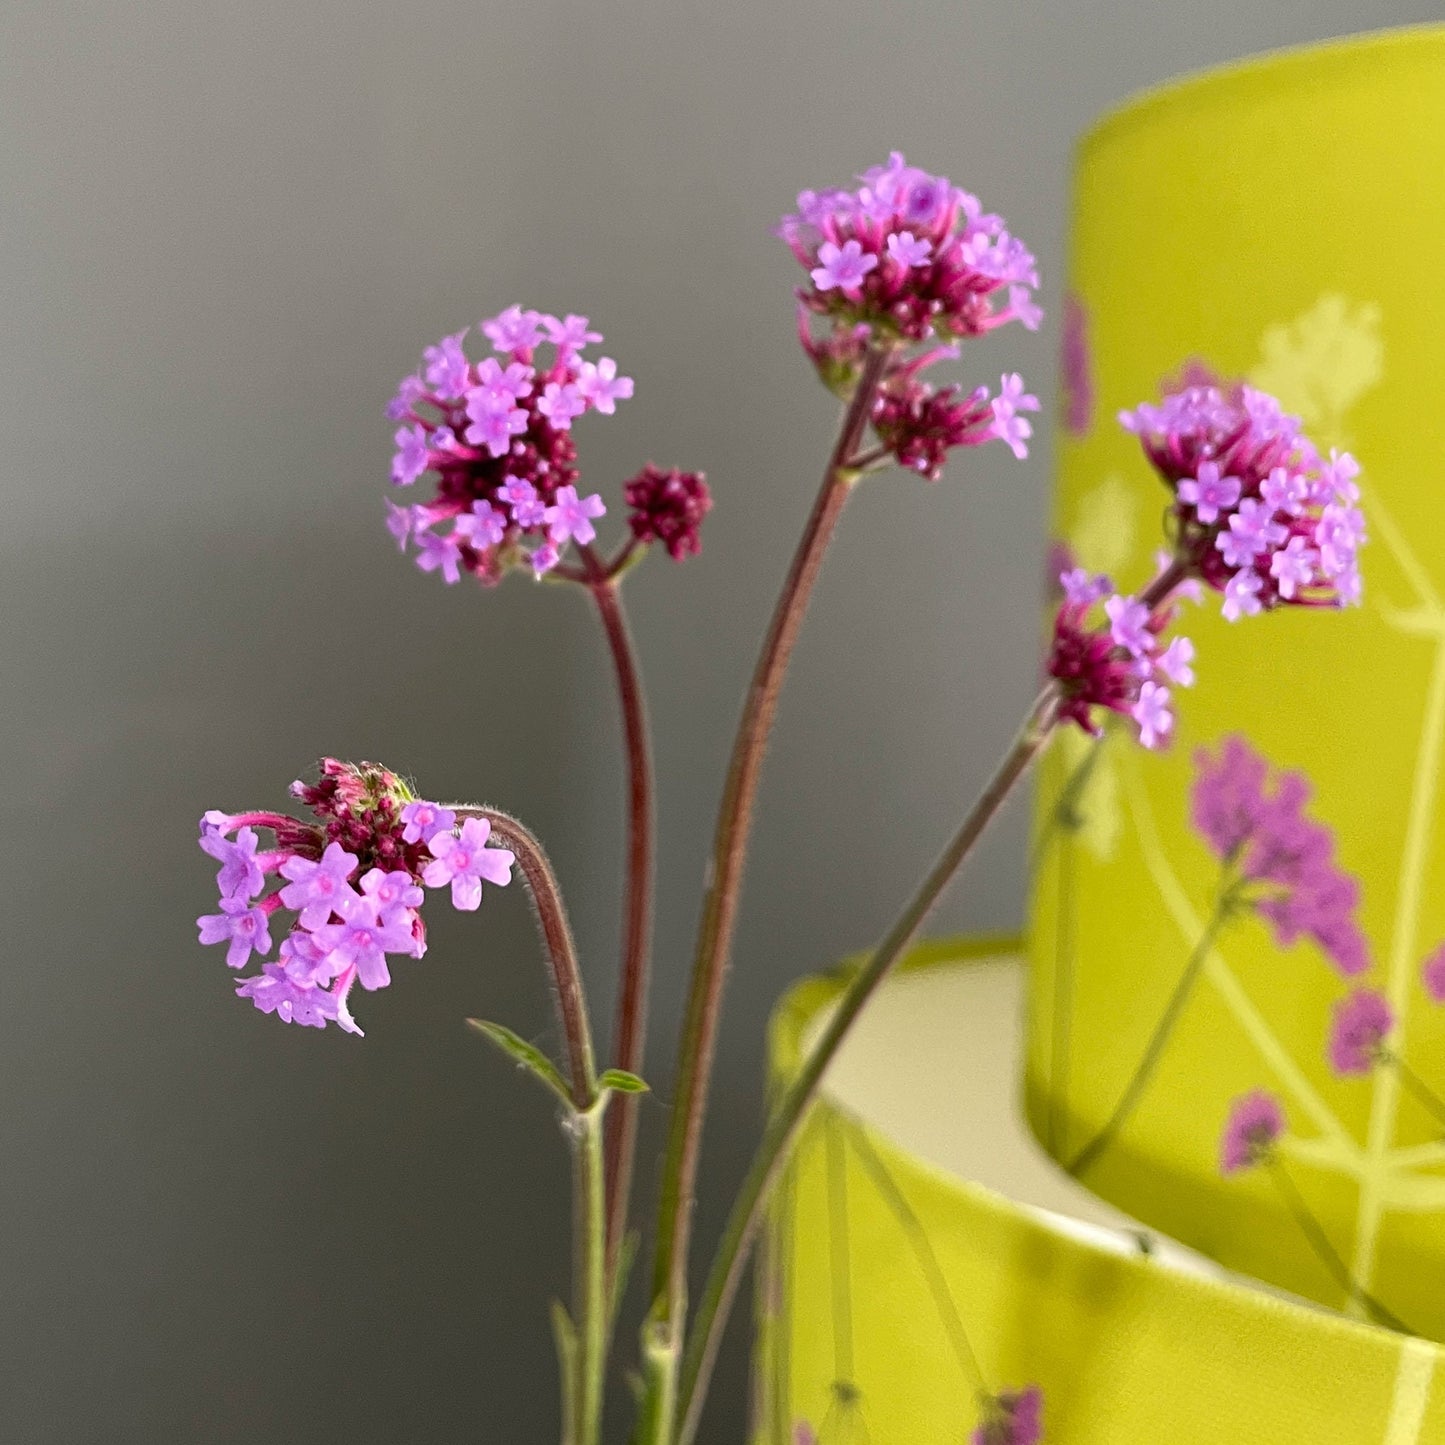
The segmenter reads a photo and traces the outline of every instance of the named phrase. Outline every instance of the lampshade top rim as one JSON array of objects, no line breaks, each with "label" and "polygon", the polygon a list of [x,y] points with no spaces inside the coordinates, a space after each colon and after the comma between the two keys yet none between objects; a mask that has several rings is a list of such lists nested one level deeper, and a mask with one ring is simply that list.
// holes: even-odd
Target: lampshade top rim
[{"label": "lampshade top rim", "polygon": [[1445,63],[1445,23],[1428,22],[1334,37],[1305,45],[1272,50],[1183,74],[1139,91],[1105,112],[1079,137],[1075,147],[1076,161],[1083,161],[1090,152],[1175,107],[1220,101],[1231,94],[1244,93],[1305,78],[1317,78],[1317,70],[1351,63],[1362,55],[1391,50],[1439,50]]}]

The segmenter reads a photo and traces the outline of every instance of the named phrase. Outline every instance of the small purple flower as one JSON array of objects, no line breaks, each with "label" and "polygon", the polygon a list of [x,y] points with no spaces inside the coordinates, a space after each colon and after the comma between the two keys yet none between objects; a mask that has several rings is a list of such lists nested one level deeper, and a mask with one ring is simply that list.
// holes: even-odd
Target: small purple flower
[{"label": "small purple flower", "polygon": [[1195,655],[1195,649],[1191,640],[1181,636],[1174,639],[1160,656],[1158,660],[1158,668],[1176,685],[1187,687],[1194,685],[1195,675],[1192,665]]},{"label": "small purple flower", "polygon": [[529,351],[541,341],[540,314],[532,310],[525,310],[519,305],[513,305],[495,317],[481,323],[481,329],[498,352],[507,353]]},{"label": "small purple flower", "polygon": [[528,413],[523,409],[513,406],[510,397],[484,388],[477,388],[467,394],[466,411],[471,424],[466,428],[466,440],[474,445],[485,446],[492,457],[499,458],[507,454],[513,438],[526,432],[528,424]]},{"label": "small purple flower", "polygon": [[1027,457],[1027,440],[1032,434],[1032,425],[1018,413],[1022,411],[1038,411],[1040,407],[1037,397],[1024,391],[1024,384],[1019,373],[1010,373],[1002,376],[1000,392],[991,402],[994,435],[1007,444],[1018,459]]},{"label": "small purple flower", "polygon": [[318,861],[297,856],[288,858],[281,864],[280,872],[289,882],[280,892],[281,902],[287,907],[299,911],[302,928],[314,931],[328,922],[333,912],[345,918],[356,909],[357,897],[348,881],[358,868],[359,860],[336,842],[331,842]]},{"label": "small purple flower", "polygon": [[506,520],[503,513],[484,499],[473,502],[471,509],[457,518],[454,530],[457,535],[474,548],[479,549],[500,544],[504,538],[506,527]]},{"label": "small purple flower", "polygon": [[1394,1014],[1387,1000],[1377,991],[1362,988],[1356,990],[1335,1006],[1327,1054],[1333,1070],[1343,1075],[1368,1074],[1384,1053],[1384,1042],[1394,1025]]},{"label": "small purple flower", "polygon": [[406,804],[401,810],[400,817],[404,827],[402,835],[404,841],[408,843],[429,842],[435,834],[453,831],[456,820],[454,811],[428,801],[414,801]]},{"label": "small purple flower", "polygon": [[529,561],[535,578],[539,580],[558,565],[560,558],[559,548],[548,540],[532,550],[529,555]]},{"label": "small purple flower", "polygon": [[911,231],[902,231],[891,234],[887,241],[887,250],[890,257],[904,268],[920,267],[928,264],[933,252],[932,243],[925,239],[916,238]]},{"label": "small purple flower", "polygon": [[[361,895],[376,905],[377,915],[382,921],[389,921],[400,910],[408,911],[420,908],[424,900],[424,892],[406,869],[388,870],[372,868],[358,880]],[[409,916],[406,921],[410,925]]]},{"label": "small purple flower", "polygon": [[319,947],[313,934],[297,927],[283,939],[278,951],[279,964],[294,983],[307,987],[326,985],[336,976],[338,970],[330,965],[328,953]]},{"label": "small purple flower", "polygon": [[410,953],[414,944],[410,922],[395,914],[387,920],[377,916],[374,906],[368,905],[337,924],[328,924],[313,930],[316,946],[327,954],[327,964],[338,973],[350,966],[355,966],[358,982],[369,991],[388,986],[391,980],[385,957],[387,953]]},{"label": "small purple flower", "polygon": [[1284,1114],[1278,1100],[1266,1091],[1255,1091],[1237,1100],[1232,1107],[1221,1139],[1220,1170],[1226,1176],[1255,1166],[1271,1158],[1274,1145],[1285,1128]]},{"label": "small purple flower", "polygon": [[419,376],[413,375],[403,378],[394,397],[387,405],[385,413],[389,420],[397,421],[405,419],[412,411],[415,406],[426,394],[426,387]]},{"label": "small purple flower", "polygon": [[1237,477],[1221,476],[1219,465],[1208,460],[1201,464],[1196,477],[1183,479],[1178,486],[1178,498],[1193,508],[1197,519],[1204,524],[1214,524],[1222,512],[1234,507],[1240,500],[1242,485]]},{"label": "small purple flower", "polygon": [[1275,579],[1280,597],[1292,600],[1298,591],[1310,584],[1320,559],[1318,550],[1310,546],[1304,537],[1296,535],[1291,537],[1286,547],[1273,553],[1270,562],[1270,575]]},{"label": "small purple flower", "polygon": [[810,272],[818,291],[838,289],[845,293],[857,291],[866,276],[878,266],[878,257],[871,253],[865,253],[857,239],[848,239],[841,248],[830,241],[823,241],[818,250],[819,265]]},{"label": "small purple flower", "polygon": [[1143,681],[1139,695],[1131,714],[1140,729],[1140,742],[1146,749],[1155,749],[1165,740],[1172,729],[1174,720],[1170,705],[1170,691],[1168,687],[1151,681]]},{"label": "small purple flower", "polygon": [[226,964],[234,970],[245,965],[253,951],[260,955],[269,953],[271,946],[267,914],[263,908],[252,906],[249,900],[241,897],[223,897],[219,903],[221,913],[198,918],[199,940],[204,946],[228,941]]},{"label": "small purple flower", "polygon": [[413,525],[413,515],[412,508],[408,506],[400,506],[387,499],[387,529],[397,542],[399,550],[404,552],[411,534]]},{"label": "small purple flower", "polygon": [[417,567],[426,572],[440,571],[448,586],[459,581],[461,563],[460,538],[454,533],[441,534],[428,531],[418,532],[417,539],[418,548]]},{"label": "small purple flower", "polygon": [[513,478],[506,481],[500,490],[500,496],[511,507],[513,519],[517,526],[528,529],[542,525],[545,518],[545,507],[532,483]]},{"label": "small purple flower", "polygon": [[580,500],[574,486],[563,486],[558,489],[554,505],[545,508],[544,517],[549,529],[549,540],[558,548],[571,539],[583,545],[590,543],[597,535],[590,519],[605,515],[606,508],[598,494],[592,494]]},{"label": "small purple flower", "polygon": [[1060,573],[1059,580],[1065,599],[1070,605],[1086,608],[1108,596],[1113,590],[1112,581],[1105,575],[1092,575],[1084,568],[1076,567]]},{"label": "small purple flower", "polygon": [[424,350],[425,377],[428,384],[438,397],[446,401],[460,397],[468,387],[470,378],[469,365],[462,346],[466,334],[465,330],[444,338],[435,345]]},{"label": "small purple flower", "polygon": [[488,846],[491,824],[489,820],[471,817],[465,820],[458,835],[447,833],[436,834],[427,843],[433,859],[423,870],[423,881],[430,887],[439,887],[450,883],[453,905],[461,911],[474,911],[480,906],[483,880],[502,886],[509,884],[514,855],[510,850]]},{"label": "small purple flower", "polygon": [[[1260,494],[1264,502],[1275,511],[1297,516],[1303,513],[1310,499],[1311,488],[1308,478],[1283,466],[1274,467],[1260,485]],[[1343,460],[1353,461],[1347,457]]]},{"label": "small purple flower", "polygon": [[1242,617],[1256,615],[1262,611],[1262,605],[1259,595],[1263,587],[1263,580],[1257,572],[1244,570],[1235,573],[1225,585],[1221,614],[1227,621],[1235,621]]},{"label": "small purple flower", "polygon": [[577,377],[576,389],[582,398],[601,414],[610,415],[615,413],[617,400],[631,398],[634,392],[633,378],[617,375],[617,362],[611,358],[603,357],[596,364],[584,363]]},{"label": "small purple flower", "polygon": [[1149,629],[1151,615],[1147,606],[1131,597],[1114,595],[1105,604],[1105,611],[1110,623],[1110,632],[1114,643],[1136,657],[1144,656],[1152,650],[1154,638]]},{"label": "small purple flower", "polygon": [[[274,1013],[285,1022],[309,1027],[324,1028],[328,1018],[335,1018],[335,1001],[325,990],[299,983],[292,979],[280,964],[264,964],[261,973],[241,981],[236,987],[237,996],[249,998],[262,1013]],[[351,1031],[359,1033],[354,1024]]]},{"label": "small purple flower", "polygon": [[535,371],[534,367],[514,361],[503,367],[494,357],[487,357],[476,367],[476,390],[482,392],[497,409],[505,409],[508,404],[523,401],[530,396],[533,390]]},{"label": "small purple flower", "polygon": [[215,829],[203,831],[199,840],[200,848],[223,864],[216,877],[222,898],[240,897],[248,902],[263,890],[266,876],[256,857],[259,838],[251,827],[241,827],[234,842]]},{"label": "small purple flower", "polygon": [[536,409],[558,430],[569,430],[573,420],[584,413],[587,408],[587,403],[579,387],[571,382],[553,382],[546,384]]},{"label": "small purple flower", "polygon": [[398,429],[394,437],[397,450],[392,463],[392,481],[400,486],[411,486],[428,468],[430,451],[427,431],[419,424]]},{"label": "small purple flower", "polygon": [[541,318],[548,340],[558,348],[559,357],[570,357],[591,343],[599,343],[604,339],[601,334],[590,330],[588,318],[570,313],[563,321],[549,314]]}]

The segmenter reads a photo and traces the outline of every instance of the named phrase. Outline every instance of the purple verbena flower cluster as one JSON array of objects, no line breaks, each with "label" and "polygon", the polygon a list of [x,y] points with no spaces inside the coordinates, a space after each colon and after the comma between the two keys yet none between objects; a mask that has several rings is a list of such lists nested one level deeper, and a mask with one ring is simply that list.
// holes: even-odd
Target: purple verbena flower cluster
[{"label": "purple verbena flower cluster", "polygon": [[1237,735],[1224,739],[1216,756],[1202,750],[1196,754],[1196,777],[1192,793],[1192,821],[1215,855],[1228,866],[1238,868],[1249,906],[1266,921],[1281,947],[1290,947],[1303,936],[1310,936],[1343,976],[1355,976],[1370,967],[1369,945],[1354,916],[1361,896],[1357,880],[1334,862],[1334,836],[1329,828],[1305,815],[1311,786],[1301,773],[1280,770],[1271,779],[1269,763]]},{"label": "purple verbena flower cluster", "polygon": [[[271,921],[283,908],[296,914],[272,961],[238,985],[236,993],[285,1021],[319,1028],[330,1022],[359,1035],[346,1001],[354,984],[371,991],[389,985],[388,955],[421,958],[426,949],[422,886],[450,886],[454,906],[468,911],[479,906],[483,880],[503,886],[510,881],[512,852],[488,846],[489,822],[469,817],[457,832],[454,811],[416,799],[396,774],[372,764],[353,765],[324,758],[318,784],[293,783],[291,793],[314,812],[314,823],[274,812],[208,813],[201,820],[199,846],[219,863],[220,912],[197,920],[202,944],[227,943],[227,965],[236,970],[272,951]],[[257,827],[272,831],[276,846],[260,852]],[[272,874],[281,885],[266,893]]]},{"label": "purple verbena flower cluster", "polygon": [[1337,606],[1358,603],[1362,593],[1357,551],[1365,539],[1364,517],[1359,507],[1358,465],[1348,453],[1333,451],[1324,459],[1293,417],[1270,395],[1243,384],[1231,387],[1190,384],[1156,405],[1146,404],[1120,414],[1120,422],[1139,438],[1151,462],[1174,494],[1171,512],[1176,552],[1207,585],[1224,594],[1223,615],[1231,620],[1281,606]]},{"label": "purple verbena flower cluster", "polygon": [[1013,320],[1035,330],[1042,316],[1031,294],[1039,281],[1034,257],[996,215],[984,213],[978,198],[909,164],[895,151],[887,163],[862,173],[856,190],[803,191],[797,198],[798,213],[784,217],[777,230],[808,274],[811,284],[800,289],[799,300],[808,311],[848,328],[860,323],[910,342],[975,337]]},{"label": "purple verbena flower cluster", "polygon": [[1038,1445],[1043,1438],[1042,1421],[1042,1392],[1038,1386],[1032,1385],[1018,1391],[1003,1391],[994,1396],[987,1404],[984,1418],[970,1436],[970,1445]]},{"label": "purple verbena flower cluster", "polygon": [[[935,385],[922,378],[927,368],[960,355],[957,343],[1014,321],[1035,330],[1043,315],[1032,298],[1038,279],[1033,257],[995,215],[985,215],[975,197],[910,165],[896,152],[887,164],[862,174],[858,189],[801,193],[796,214],[783,218],[778,231],[809,274],[811,284],[799,289],[798,337],[826,386],[845,399],[853,393],[865,354],[873,345],[891,344],[900,354],[889,364],[870,418],[885,451],[904,468],[936,481],[950,449],[1001,440],[1022,459],[1033,427],[1026,415],[1040,407],[1016,374],[1006,374],[995,396],[985,386],[968,391],[956,384]],[[942,342],[908,358],[909,347],[936,340]]]},{"label": "purple verbena flower cluster", "polygon": [[1235,1101],[1231,1108],[1221,1140],[1219,1164],[1222,1175],[1229,1175],[1265,1162],[1271,1157],[1276,1142],[1285,1129],[1285,1117],[1279,1101],[1266,1091],[1255,1091]]},{"label": "purple verbena flower cluster", "polygon": [[[634,390],[612,359],[584,360],[585,347],[602,340],[583,316],[561,318],[514,305],[480,326],[496,353],[472,364],[464,350],[465,330],[426,349],[422,371],[404,379],[387,415],[403,424],[397,432],[391,480],[406,488],[428,473],[438,478],[433,501],[401,507],[389,502],[388,526],[402,550],[415,543],[418,566],[454,584],[464,570],[486,583],[496,583],[510,567],[527,564],[538,577],[555,567],[568,543],[589,544],[595,535],[594,520],[606,512],[600,495],[579,496],[573,421],[590,410],[609,416]],[[551,349],[545,365],[538,349]]]},{"label": "purple verbena flower cluster", "polygon": [[[1173,727],[1170,684],[1192,686],[1194,649],[1188,638],[1177,636],[1164,645],[1164,635],[1178,610],[1167,602],[1151,609],[1145,601],[1114,592],[1109,578],[1074,568],[1059,575],[1064,597],[1056,615],[1047,671],[1060,688],[1059,719],[1072,722],[1096,737],[1102,729],[1094,710],[1101,709],[1129,717],[1138,725],[1140,741],[1147,748],[1158,748],[1168,739]],[[1097,619],[1094,608],[1102,602],[1103,619]]]}]

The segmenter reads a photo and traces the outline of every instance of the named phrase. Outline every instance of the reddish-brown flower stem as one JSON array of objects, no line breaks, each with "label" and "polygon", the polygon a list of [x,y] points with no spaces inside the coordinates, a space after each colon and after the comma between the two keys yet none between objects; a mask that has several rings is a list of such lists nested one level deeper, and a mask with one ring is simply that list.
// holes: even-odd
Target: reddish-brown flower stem
[{"label": "reddish-brown flower stem", "polygon": [[1016,739],[962,823],[872,956],[848,982],[823,1032],[775,1108],[732,1211],[686,1343],[679,1392],[682,1415],[677,1445],[688,1445],[695,1435],[714,1358],[764,1206],[829,1066],[861,1013],[885,980],[995,815],[1045,746],[1056,720],[1058,688],[1050,683],[1035,701]]},{"label": "reddish-brown flower stem", "polygon": [[[654,834],[654,791],[649,724],[639,668],[614,569],[605,567],[589,548],[582,549],[590,577],[587,587],[595,602],[612,657],[621,709],[628,776],[627,859],[622,954],[611,1056],[614,1066],[634,1074],[641,1074],[646,1034],[648,971],[652,914]],[[607,1269],[611,1280],[626,1229],[637,1125],[638,1095],[621,1094],[611,1102],[606,1119]]]},{"label": "reddish-brown flower stem", "polygon": [[597,1096],[595,1056],[581,971],[558,881],[539,840],[518,819],[486,806],[456,806],[458,819],[473,817],[490,821],[491,839],[512,850],[535,906],[545,947],[564,1044],[572,1103],[582,1113],[592,1108]]},{"label": "reddish-brown flower stem", "polygon": [[816,499],[777,602],[745,700],[720,805],[680,1045],[669,1139],[663,1166],[653,1291],[660,1325],[678,1339],[685,1307],[687,1263],[696,1174],[723,990],[758,779],[786,670],[826,550],[857,474],[852,467],[892,351],[880,345],[867,352]]}]

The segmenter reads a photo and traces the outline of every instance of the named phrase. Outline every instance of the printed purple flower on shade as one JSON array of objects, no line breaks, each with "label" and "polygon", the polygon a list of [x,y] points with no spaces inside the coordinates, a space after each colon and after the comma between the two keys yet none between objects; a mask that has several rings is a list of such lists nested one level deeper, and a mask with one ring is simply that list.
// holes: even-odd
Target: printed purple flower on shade
[{"label": "printed purple flower on shade", "polygon": [[1284,1131],[1285,1120],[1282,1108],[1274,1096],[1264,1091],[1255,1091],[1235,1101],[1229,1114],[1220,1144],[1220,1172],[1227,1176],[1268,1161],[1272,1156],[1275,1143]]},{"label": "printed purple flower on shade", "polygon": [[1424,961],[1421,969],[1422,983],[1429,997],[1437,1004],[1445,1003],[1445,943],[1441,943]]},{"label": "printed purple flower on shade", "polygon": [[[294,914],[273,962],[240,983],[236,992],[264,1012],[311,1028],[331,1024],[360,1035],[346,1002],[354,983],[370,991],[389,984],[388,957],[421,958],[426,950],[422,877],[455,826],[455,811],[417,799],[394,773],[372,764],[354,765],[324,758],[317,783],[294,783],[291,791],[313,814],[311,821],[280,813],[207,814],[202,820],[200,846],[223,863],[221,884],[252,888],[251,865],[263,875],[251,893],[263,893],[272,878],[279,886],[252,904],[248,895],[222,896],[219,913],[198,920],[202,943],[228,943],[227,963],[242,968],[254,953],[265,956],[271,949],[270,927],[283,907]],[[512,858],[505,850],[490,849],[474,871],[501,885],[510,875],[496,860]],[[259,853],[253,843],[258,827],[274,833],[275,848]]]},{"label": "printed purple flower on shade", "polygon": [[1300,772],[1271,771],[1269,763],[1236,734],[1223,740],[1216,755],[1201,749],[1195,756],[1196,775],[1191,797],[1192,819],[1196,830],[1223,864],[1238,871],[1248,904],[1271,930],[1281,947],[1291,947],[1302,937],[1310,937],[1342,975],[1353,976],[1369,969],[1369,946],[1355,918],[1360,892],[1357,881],[1336,864],[1332,831],[1304,813],[1311,794],[1308,781]]},{"label": "printed purple flower on shade", "polygon": [[660,542],[673,560],[678,561],[700,552],[699,534],[702,521],[713,504],[703,473],[661,469],[650,463],[624,486],[624,496],[630,511],[628,521],[633,536],[640,543]]},{"label": "printed purple flower on shade", "polygon": [[1000,1392],[986,1402],[984,1418],[970,1436],[970,1445],[1039,1445],[1043,1438],[1042,1421],[1042,1392],[1038,1386],[1031,1385],[1021,1390]]},{"label": "printed purple flower on shade", "polygon": [[1138,436],[1148,458],[1173,496],[1170,518],[1176,557],[1189,573],[1224,595],[1223,615],[1230,621],[1283,606],[1336,607],[1358,603],[1362,594],[1358,552],[1365,539],[1364,516],[1359,507],[1358,464],[1345,452],[1324,457],[1294,419],[1271,396],[1248,386],[1203,382],[1183,385],[1156,405],[1146,404],[1120,414],[1121,424]]},{"label": "printed purple flower on shade", "polygon": [[1328,1046],[1328,1056],[1332,1068],[1343,1076],[1368,1074],[1383,1055],[1385,1040],[1394,1026],[1394,1014],[1387,1000],[1375,990],[1357,989],[1337,1004],[1334,1011]]},{"label": "printed purple flower on shade", "polygon": [[1071,292],[1065,296],[1064,306],[1061,369],[1064,426],[1072,436],[1079,437],[1086,435],[1092,424],[1095,400],[1091,353],[1088,330],[1088,313],[1081,298]]},{"label": "printed purple flower on shade", "polygon": [[479,327],[496,352],[473,364],[465,354],[466,331],[458,333],[427,349],[421,374],[404,380],[388,412],[401,422],[391,474],[396,484],[413,485],[424,475],[436,478],[436,496],[421,507],[388,509],[387,527],[403,552],[414,547],[417,566],[453,585],[466,573],[490,586],[511,570],[525,567],[540,575],[558,564],[568,543],[588,544],[595,535],[589,519],[602,514],[600,498],[576,500],[578,476],[574,423],[590,411],[612,416],[619,401],[633,395],[633,383],[610,357],[588,359],[585,348],[602,340],[582,315],[561,318],[513,305]]},{"label": "printed purple flower on shade", "polygon": [[[1060,575],[1063,598],[1056,613],[1053,640],[1046,666],[1048,674],[1059,687],[1059,721],[1072,722],[1095,737],[1102,731],[1097,712],[1106,711],[1130,718],[1138,726],[1141,745],[1153,749],[1165,745],[1174,728],[1171,684],[1188,687],[1193,681],[1193,645],[1180,636],[1163,645],[1163,635],[1174,620],[1176,609],[1167,602],[1152,610],[1140,599],[1112,593],[1110,580],[1075,567]],[[1104,618],[1094,619],[1093,608],[1102,600]]]},{"label": "printed purple flower on shade", "polygon": [[427,844],[433,859],[422,870],[422,878],[427,886],[435,888],[450,885],[453,905],[460,910],[473,911],[480,906],[483,880],[502,886],[509,884],[515,856],[510,850],[488,845],[491,825],[487,819],[467,818],[458,834],[442,833],[433,835]]}]

